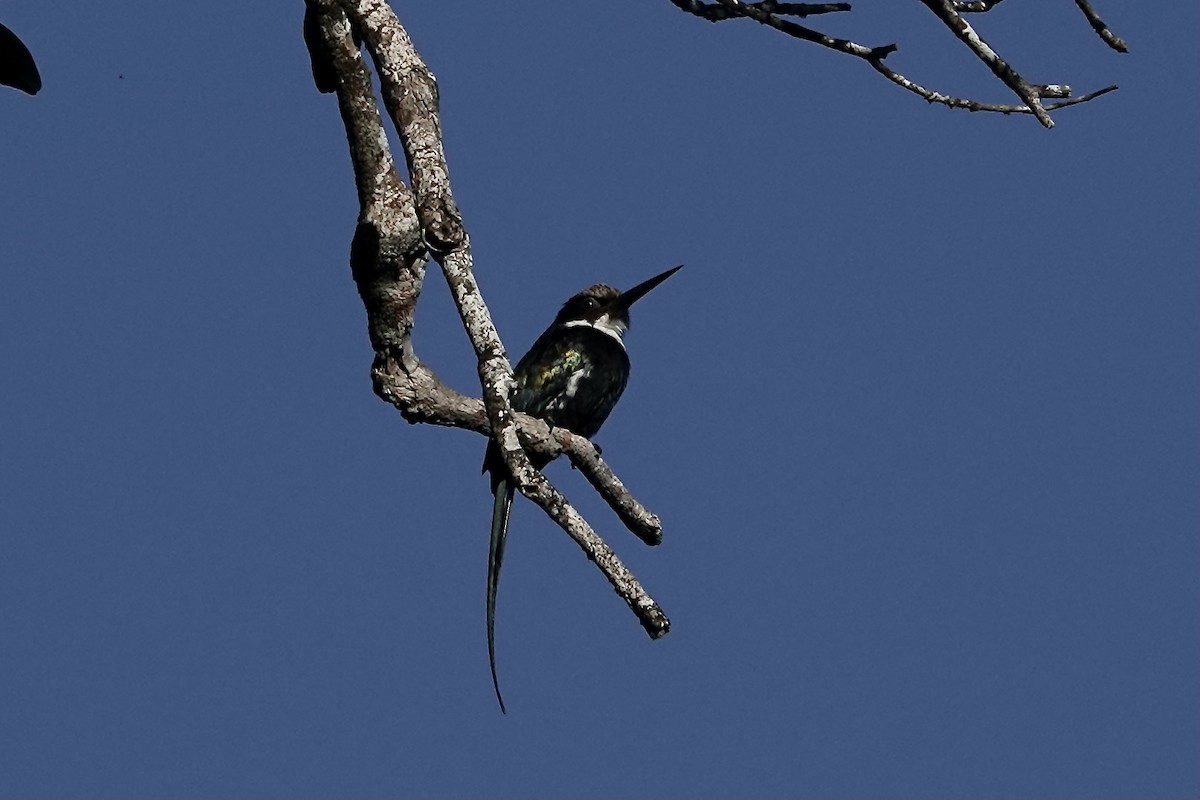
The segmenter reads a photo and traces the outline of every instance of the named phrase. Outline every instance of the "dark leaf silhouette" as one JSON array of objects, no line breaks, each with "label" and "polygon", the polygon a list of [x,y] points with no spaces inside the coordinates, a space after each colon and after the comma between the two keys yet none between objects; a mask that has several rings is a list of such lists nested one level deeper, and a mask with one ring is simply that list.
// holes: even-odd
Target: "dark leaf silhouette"
[{"label": "dark leaf silhouette", "polygon": [[12,86],[33,96],[42,88],[41,78],[31,53],[22,41],[8,28],[0,23],[0,84]]}]

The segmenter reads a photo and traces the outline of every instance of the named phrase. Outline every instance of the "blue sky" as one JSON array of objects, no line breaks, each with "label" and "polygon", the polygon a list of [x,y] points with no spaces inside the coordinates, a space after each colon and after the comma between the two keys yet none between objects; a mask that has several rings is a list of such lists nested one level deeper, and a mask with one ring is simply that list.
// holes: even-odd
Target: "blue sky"
[{"label": "blue sky", "polygon": [[[1027,119],[932,109],[851,60],[745,23],[704,24],[662,3],[399,5],[398,11],[439,80],[452,181],[472,239],[478,278],[512,356],[523,352],[570,294],[598,280],[626,287],[679,262],[688,266],[634,310],[631,386],[598,439],[619,475],[665,522],[665,544],[644,548],[562,463],[548,470],[664,606],[674,631],[652,643],[576,546],[527,502],[516,505],[498,611],[498,665],[510,714],[499,715],[486,669],[484,584],[490,502],[477,434],[408,425],[371,393],[365,319],[346,265],[356,201],[337,104],[313,89],[299,32],[302,3],[264,2],[237,9],[1,3],[0,17],[37,56],[45,86],[37,98],[0,91],[3,289],[0,301],[0,796],[1185,797],[1200,791],[1197,393],[1198,73],[1176,34],[1200,23],[1192,3],[1153,15],[1106,3],[1099,9],[1132,52],[1108,51],[1071,4],[1006,4],[973,22],[1031,80],[1121,91],[1060,114],[1052,132]],[[1007,102],[1007,92],[914,1],[815,23],[874,45],[898,40],[893,66],[942,91]],[[454,387],[477,392],[473,360],[439,274],[432,269],[418,314],[417,351]]]}]

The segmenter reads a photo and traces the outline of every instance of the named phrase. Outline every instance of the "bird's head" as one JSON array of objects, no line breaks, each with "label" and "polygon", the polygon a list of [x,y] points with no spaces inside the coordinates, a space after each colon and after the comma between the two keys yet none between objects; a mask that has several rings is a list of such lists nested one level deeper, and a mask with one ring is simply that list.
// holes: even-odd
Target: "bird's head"
[{"label": "bird's head", "polygon": [[630,325],[629,308],[637,301],[680,269],[679,265],[639,284],[624,292],[604,284],[596,284],[571,297],[563,306],[554,323],[559,326],[590,326],[612,335],[621,340]]}]

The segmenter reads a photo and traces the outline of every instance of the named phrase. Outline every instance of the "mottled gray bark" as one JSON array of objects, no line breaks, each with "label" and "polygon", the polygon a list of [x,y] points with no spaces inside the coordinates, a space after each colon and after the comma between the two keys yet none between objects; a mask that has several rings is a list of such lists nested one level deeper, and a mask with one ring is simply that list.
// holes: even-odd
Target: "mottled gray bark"
[{"label": "mottled gray bark", "polygon": [[[637,616],[649,634],[655,639],[669,632],[669,620],[628,569],[563,496],[531,463],[527,452],[552,457],[565,452],[631,530],[648,544],[659,544],[662,534],[659,519],[635,500],[587,440],[512,410],[508,399],[513,383],[511,366],[472,274],[470,241],[452,193],[442,141],[436,80],[385,0],[306,0],[305,37],[313,63],[314,80],[321,91],[336,91],[348,139],[360,206],[358,221],[351,248],[352,273],[367,312],[369,337],[375,353],[372,374],[375,393],[398,409],[406,421],[456,427],[479,432],[495,440],[520,492],[539,506],[575,540]],[[430,257],[440,265],[476,355],[483,400],[460,394],[447,386],[419,358],[412,345],[413,318]],[[402,181],[391,155],[367,67],[360,54],[359,39],[371,57],[379,77],[380,92],[403,149],[410,183]]]}]

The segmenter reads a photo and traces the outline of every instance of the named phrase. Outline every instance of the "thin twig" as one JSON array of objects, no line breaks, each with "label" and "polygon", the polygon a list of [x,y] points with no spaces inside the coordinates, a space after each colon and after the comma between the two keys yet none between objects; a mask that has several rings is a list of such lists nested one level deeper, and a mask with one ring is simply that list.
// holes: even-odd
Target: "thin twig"
[{"label": "thin twig", "polygon": [[1004,0],[954,0],[954,9],[960,13],[983,13],[989,11],[996,6],[1000,4]]},{"label": "thin twig", "polygon": [[[779,3],[772,0],[765,0],[761,2],[745,3],[744,6],[755,8],[766,13],[804,18],[808,16],[851,11],[850,3],[823,3],[819,4],[801,3]],[[703,2],[699,0],[670,0],[673,4],[682,10],[712,22],[722,21],[742,17],[743,15],[716,3]]]},{"label": "thin twig", "polygon": [[[737,0],[717,0],[727,11],[736,15],[749,18],[787,34],[793,37],[812,42],[837,51],[863,58],[869,57],[873,50],[848,40],[832,37],[815,30],[791,21],[782,19],[760,8],[754,4],[745,4]],[[894,49],[894,44],[887,47]]]},{"label": "thin twig", "polygon": [[1113,49],[1122,53],[1128,52],[1127,44],[1124,40],[1116,36],[1112,32],[1091,6],[1089,0],[1075,0],[1076,4],[1083,13],[1094,30],[1101,38],[1107,44]]},{"label": "thin twig", "polygon": [[983,61],[996,76],[1018,95],[1042,125],[1047,128],[1052,128],[1054,124],[1049,115],[1043,107],[1037,92],[1031,84],[1027,81],[982,39],[970,25],[955,9],[952,0],[921,0],[925,5],[969,48]]},{"label": "thin twig", "polygon": [[1117,86],[1110,86],[1066,102],[1042,106],[1040,98],[1069,96],[1070,88],[1061,84],[1029,84],[985,44],[962,18],[960,13],[988,11],[1003,0],[978,0],[971,2],[956,0],[923,0],[1003,80],[1026,101],[1026,105],[1020,106],[982,102],[956,97],[930,89],[908,78],[887,65],[884,60],[898,49],[896,44],[868,47],[850,40],[830,36],[813,29],[785,19],[767,10],[764,3],[743,3],[738,0],[717,0],[720,11],[715,10],[712,4],[689,0],[669,0],[678,8],[701,18],[716,21],[741,17],[753,20],[795,38],[862,59],[891,82],[918,95],[928,102],[973,111],[1034,114],[1047,127],[1053,127],[1047,112],[1088,101],[1115,90]]},{"label": "thin twig", "polygon": [[[881,61],[870,62],[880,73],[900,86],[921,96],[931,103],[938,103],[954,108],[959,108],[974,112],[989,112],[1005,114],[1032,114],[1029,106],[1019,105],[987,103],[946,96],[923,87],[892,71]],[[1047,105],[1043,108],[1048,112],[1054,111],[1083,103],[1117,90],[1118,85],[1111,85],[1082,96]]]}]

